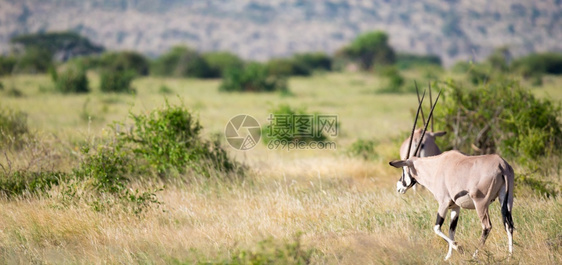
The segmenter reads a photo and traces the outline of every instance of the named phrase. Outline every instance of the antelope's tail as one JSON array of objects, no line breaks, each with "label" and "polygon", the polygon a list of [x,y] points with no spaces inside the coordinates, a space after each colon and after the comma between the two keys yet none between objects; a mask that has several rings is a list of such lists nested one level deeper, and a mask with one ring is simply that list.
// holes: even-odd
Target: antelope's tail
[{"label": "antelope's tail", "polygon": [[514,185],[514,172],[511,166],[507,164],[506,173],[505,171],[503,175],[505,183],[505,188],[506,190],[501,208],[501,211],[504,225],[512,234],[514,227],[512,216],[513,199]]}]

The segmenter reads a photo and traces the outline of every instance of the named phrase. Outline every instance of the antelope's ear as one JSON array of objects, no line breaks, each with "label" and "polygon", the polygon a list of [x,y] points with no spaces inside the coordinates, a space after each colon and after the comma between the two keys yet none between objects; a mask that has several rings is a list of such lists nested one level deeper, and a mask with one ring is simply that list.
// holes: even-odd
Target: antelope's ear
[{"label": "antelope's ear", "polygon": [[389,165],[394,167],[397,168],[401,168],[405,166],[407,166],[407,160],[394,160],[389,162]]},{"label": "antelope's ear", "polygon": [[443,136],[448,132],[444,131],[437,131],[439,132],[433,132],[432,134],[434,137],[438,136],[437,137]]}]

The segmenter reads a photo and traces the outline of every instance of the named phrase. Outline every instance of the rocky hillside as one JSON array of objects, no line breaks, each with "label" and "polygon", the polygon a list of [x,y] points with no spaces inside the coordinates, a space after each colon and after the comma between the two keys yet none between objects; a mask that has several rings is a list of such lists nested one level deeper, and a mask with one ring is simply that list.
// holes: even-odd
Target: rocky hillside
[{"label": "rocky hillside", "polygon": [[474,59],[480,60],[486,57],[494,47],[507,45],[515,56],[538,51],[562,51],[562,0],[515,0],[511,1],[457,0],[428,0],[414,1],[392,0],[225,0],[80,0],[0,0],[0,51],[8,52],[10,38],[19,34],[52,31],[73,30],[110,49],[132,49],[156,56],[176,44],[186,44],[204,51],[213,50],[228,50],[248,59],[262,60],[304,51],[325,51],[331,54],[362,32],[374,30],[383,30],[389,33],[391,43],[397,50],[423,54],[429,53],[439,55],[448,66],[458,60]]}]

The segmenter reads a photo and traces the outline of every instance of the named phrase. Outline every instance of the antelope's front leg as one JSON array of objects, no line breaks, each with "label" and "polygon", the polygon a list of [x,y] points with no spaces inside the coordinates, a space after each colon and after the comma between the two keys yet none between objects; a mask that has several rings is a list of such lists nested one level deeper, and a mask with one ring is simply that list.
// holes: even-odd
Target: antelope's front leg
[{"label": "antelope's front leg", "polygon": [[[445,203],[440,203],[439,209],[437,215],[436,223],[434,227],[434,231],[437,235],[441,237],[447,241],[449,245],[449,249],[447,254],[445,258],[445,260],[449,259],[452,253],[452,249],[458,250],[458,247],[456,243],[456,242],[448,237],[441,231],[441,227],[444,222],[444,218],[447,214],[449,202]],[[454,231],[453,233],[453,239],[454,237]]]}]

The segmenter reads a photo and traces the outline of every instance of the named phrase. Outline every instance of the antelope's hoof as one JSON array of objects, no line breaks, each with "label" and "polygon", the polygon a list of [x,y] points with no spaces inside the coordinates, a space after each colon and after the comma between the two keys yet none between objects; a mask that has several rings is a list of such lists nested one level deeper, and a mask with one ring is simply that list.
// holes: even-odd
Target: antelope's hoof
[{"label": "antelope's hoof", "polygon": [[457,251],[461,254],[465,253],[464,252],[464,248],[462,246],[458,245],[457,246]]}]

